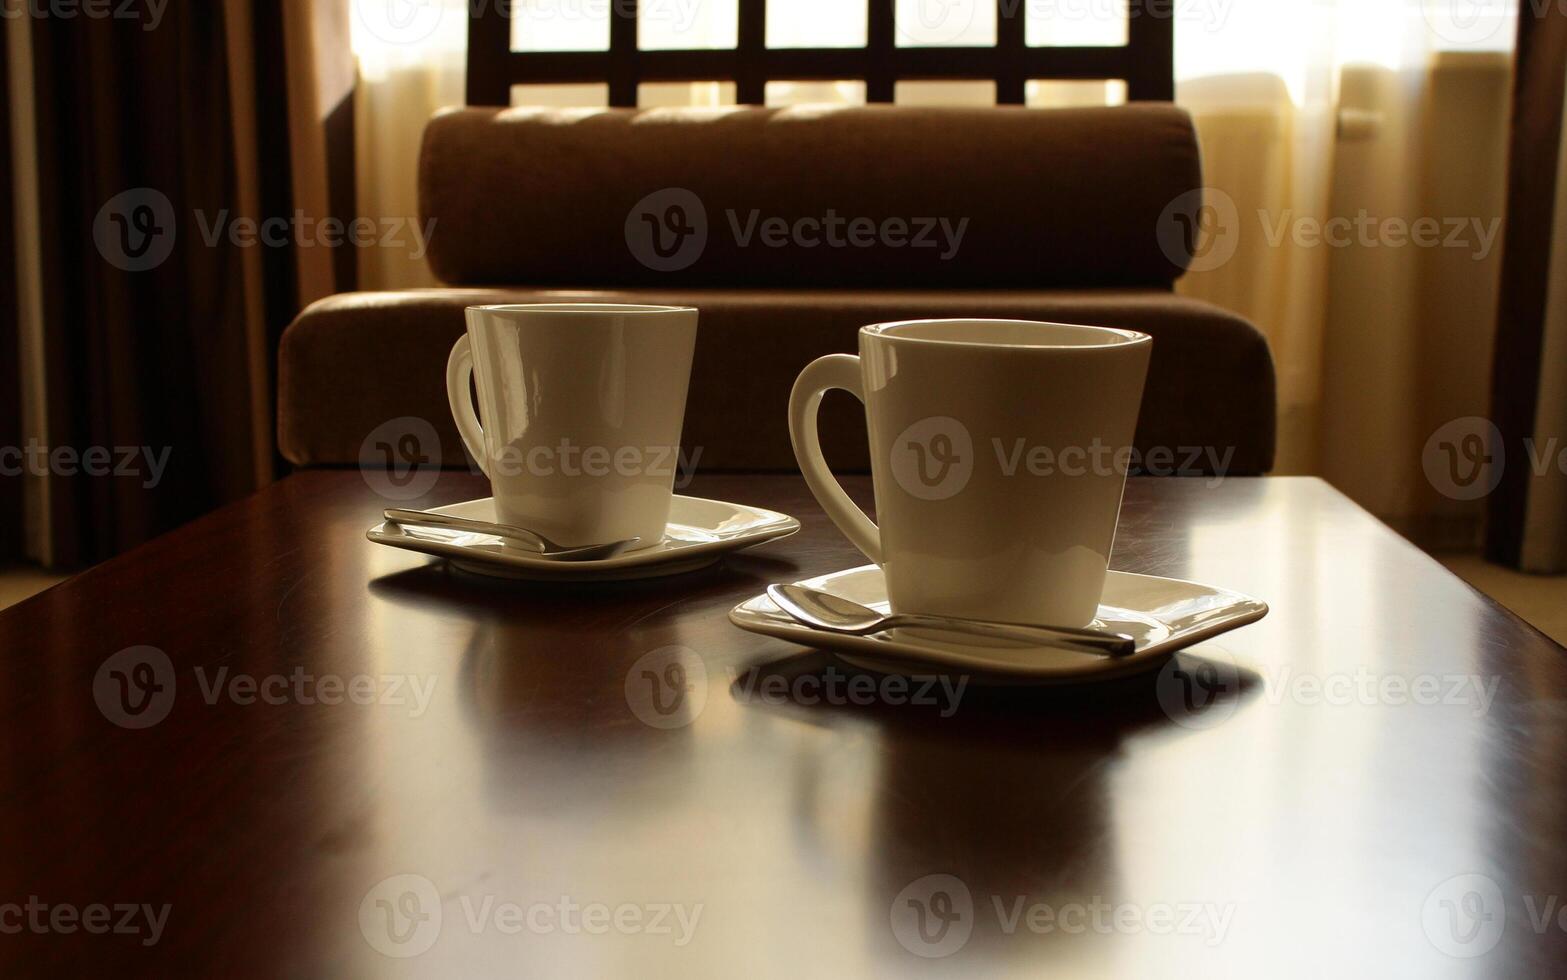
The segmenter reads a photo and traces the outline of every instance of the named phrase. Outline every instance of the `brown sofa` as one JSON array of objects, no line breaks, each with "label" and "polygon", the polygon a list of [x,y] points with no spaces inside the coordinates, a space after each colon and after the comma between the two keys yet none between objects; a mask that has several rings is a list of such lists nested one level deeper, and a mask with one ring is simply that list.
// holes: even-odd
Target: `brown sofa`
[{"label": "brown sofa", "polygon": [[[825,353],[854,350],[860,325],[894,319],[971,316],[1037,319],[1135,328],[1155,336],[1153,362],[1137,440],[1140,449],[1212,447],[1235,474],[1269,470],[1274,454],[1274,374],[1268,346],[1243,318],[1170,292],[1184,268],[1178,230],[1194,226],[1202,177],[1194,132],[1187,114],[1167,104],[1084,110],[857,108],[575,111],[467,109],[440,114],[427,127],[420,167],[421,209],[434,226],[428,253],[431,268],[451,288],[338,295],[310,306],[286,332],[280,353],[279,436],[283,456],[297,465],[356,464],[366,435],[390,419],[414,416],[434,424],[446,464],[465,463],[446,405],[443,366],[470,304],[575,300],[697,305],[702,316],[685,436],[704,469],[793,469],[784,415],[791,383],[804,364]],[[863,416],[845,395],[824,412],[823,441],[835,463],[865,467]]]}]

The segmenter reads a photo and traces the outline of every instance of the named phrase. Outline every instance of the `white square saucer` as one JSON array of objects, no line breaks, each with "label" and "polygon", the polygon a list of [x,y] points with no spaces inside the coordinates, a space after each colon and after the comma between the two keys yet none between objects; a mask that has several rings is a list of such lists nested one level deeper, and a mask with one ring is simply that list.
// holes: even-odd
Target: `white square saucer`
[{"label": "white square saucer", "polygon": [[[866,636],[837,635],[799,623],[776,606],[764,592],[731,610],[730,621],[742,629],[833,652],[856,666],[884,673],[908,674],[919,668],[987,674],[1008,682],[1065,683],[1118,678],[1158,668],[1176,651],[1264,618],[1268,611],[1266,603],[1238,593],[1175,579],[1113,571],[1109,572],[1095,625],[1132,636],[1137,643],[1134,654],[1115,658],[1053,647],[1039,647],[933,631],[896,629]],[[806,580],[801,585],[835,594],[886,613],[890,609],[883,572],[872,564]]]},{"label": "white square saucer", "polygon": [[[614,581],[668,576],[701,569],[719,561],[725,554],[795,534],[802,525],[789,515],[739,504],[675,495],[663,542],[603,560],[572,562],[552,560],[508,544],[498,537],[461,531],[403,526],[389,521],[368,530],[366,538],[375,543],[447,559],[457,568],[487,576],[540,581]],[[498,523],[493,498],[485,498],[431,509],[427,513]]]}]

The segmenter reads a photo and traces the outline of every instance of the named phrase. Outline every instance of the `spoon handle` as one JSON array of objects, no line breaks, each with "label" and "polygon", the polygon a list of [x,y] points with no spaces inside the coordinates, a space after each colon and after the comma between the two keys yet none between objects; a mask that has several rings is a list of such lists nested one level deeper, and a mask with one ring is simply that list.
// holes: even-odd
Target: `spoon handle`
[{"label": "spoon handle", "polygon": [[504,541],[524,545],[523,550],[548,560],[567,562],[585,562],[605,560],[615,557],[641,541],[639,537],[611,543],[574,547],[563,547],[530,529],[426,512],[389,508],[383,513],[387,521],[400,526],[432,528],[482,534],[500,538]]},{"label": "spoon handle", "polygon": [[524,528],[504,525],[426,512],[392,508],[383,511],[386,519],[400,525],[441,529],[483,534],[518,542],[537,552],[548,553],[551,549],[543,539]]},{"label": "spoon handle", "polygon": [[889,616],[885,624],[888,628],[899,627],[928,628],[1072,649],[1103,654],[1113,657],[1127,656],[1135,652],[1135,639],[1129,635],[1101,630],[1031,626],[911,614]]}]

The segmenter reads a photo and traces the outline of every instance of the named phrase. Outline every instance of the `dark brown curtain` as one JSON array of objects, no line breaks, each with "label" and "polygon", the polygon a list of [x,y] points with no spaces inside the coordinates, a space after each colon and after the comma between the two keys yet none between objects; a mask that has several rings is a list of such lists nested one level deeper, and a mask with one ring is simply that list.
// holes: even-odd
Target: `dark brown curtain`
[{"label": "dark brown curtain", "polygon": [[1531,446],[1538,452],[1552,434],[1536,432],[1543,386],[1557,375],[1543,361],[1552,278],[1552,257],[1567,248],[1567,241],[1555,240],[1559,198],[1567,189],[1557,185],[1567,84],[1567,10],[1556,4],[1535,13],[1520,15],[1505,248],[1493,381],[1493,418],[1503,435],[1505,464],[1500,486],[1490,499],[1486,555],[1494,561],[1539,572],[1562,572],[1567,558],[1554,548],[1531,549],[1537,557],[1524,560],[1529,535],[1558,534],[1565,515],[1548,513],[1542,521],[1539,507],[1531,528],[1531,498],[1545,491],[1550,475],[1537,476],[1531,464]]},{"label": "dark brown curtain", "polygon": [[[20,449],[23,444],[19,360],[17,265],[14,235],[14,207],[7,207],[0,217],[0,452]],[[20,475],[0,472],[0,565],[22,557],[22,479]],[[0,98],[0,194],[10,203],[14,185],[14,173],[12,164],[10,102],[8,98]],[[0,85],[9,77],[8,47],[3,28],[0,24]],[[8,458],[0,458],[0,466],[11,466]]]},{"label": "dark brown curtain", "polygon": [[[54,564],[77,566],[110,556],[250,491],[273,477],[270,445],[258,445],[272,425],[257,421],[257,386],[271,387],[275,341],[298,307],[289,246],[244,246],[232,239],[232,220],[291,214],[280,4],[171,2],[154,31],[137,19],[33,19],[34,93],[38,115],[45,339],[50,445],[112,455],[116,475],[53,472],[49,485]],[[247,216],[241,206],[231,82],[228,17],[241,10],[254,52],[251,71],[261,214]],[[256,261],[261,248],[262,290],[244,283],[244,263]],[[266,343],[254,343],[256,304],[264,310]]]}]

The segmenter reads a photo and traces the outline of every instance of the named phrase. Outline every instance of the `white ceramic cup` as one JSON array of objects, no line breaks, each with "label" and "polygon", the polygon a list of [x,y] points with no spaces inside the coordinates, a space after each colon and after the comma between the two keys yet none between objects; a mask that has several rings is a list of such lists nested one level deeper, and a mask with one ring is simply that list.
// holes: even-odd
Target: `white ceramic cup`
[{"label": "white ceramic cup", "polygon": [[[467,310],[467,333],[454,346],[446,369],[450,407],[465,446],[490,479],[499,521],[535,530],[563,546],[583,546],[639,538],[636,548],[655,546],[663,540],[679,463],[679,448],[699,314],[693,308],[600,304],[474,306]],[[478,415],[470,391],[470,377],[478,392]]]},{"label": "white ceramic cup", "polygon": [[[869,325],[859,332],[860,355],[827,355],[808,366],[793,386],[789,426],[798,463],[818,502],[849,540],[884,569],[890,602],[896,611],[1080,628],[1094,620],[1105,582],[1152,343],[1146,334],[1109,328],[1001,320],[932,320]],[[823,395],[829,389],[846,389],[866,405],[878,527],[848,498],[822,458],[816,418]]]}]

